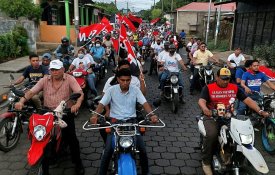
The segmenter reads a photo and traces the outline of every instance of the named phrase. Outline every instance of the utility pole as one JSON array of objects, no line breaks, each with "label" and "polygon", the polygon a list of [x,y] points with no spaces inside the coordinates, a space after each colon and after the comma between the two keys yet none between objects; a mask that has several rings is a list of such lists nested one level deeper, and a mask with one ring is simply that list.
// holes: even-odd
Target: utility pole
[{"label": "utility pole", "polygon": [[65,14],[66,18],[65,16],[66,22],[66,35],[70,40],[70,23],[69,8],[69,0],[65,0]]},{"label": "utility pole", "polygon": [[115,5],[117,8],[117,5],[116,0],[115,1]]},{"label": "utility pole", "polygon": [[154,10],[155,8],[155,0],[154,1]]},{"label": "utility pole", "polygon": [[171,13],[173,10],[173,0],[172,0],[171,5]]},{"label": "utility pole", "polygon": [[206,35],[205,39],[206,37],[205,41],[207,45],[208,39],[209,28],[210,22],[210,16],[211,8],[212,0],[210,0],[209,3],[208,16],[207,24]]},{"label": "utility pole", "polygon": [[127,3],[127,14],[129,10],[128,9],[128,0]]},{"label": "utility pole", "polygon": [[[221,9],[221,5],[219,5],[218,16],[217,21],[215,35],[215,39],[214,44],[216,47],[217,43],[217,40],[220,26],[220,19]],[[220,1],[221,3],[221,0]]]},{"label": "utility pole", "polygon": [[78,41],[79,27],[79,7],[78,0],[74,0],[74,21],[76,36],[76,48],[78,45]]}]

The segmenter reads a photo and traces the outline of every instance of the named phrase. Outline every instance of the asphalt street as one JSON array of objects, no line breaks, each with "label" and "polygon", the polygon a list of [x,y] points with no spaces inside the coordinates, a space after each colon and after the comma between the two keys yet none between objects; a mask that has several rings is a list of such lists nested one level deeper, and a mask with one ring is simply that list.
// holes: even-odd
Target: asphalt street
[{"label": "asphalt street", "polygon": [[[201,155],[200,150],[197,149],[199,140],[199,133],[197,129],[197,124],[195,118],[200,112],[197,102],[199,98],[199,92],[192,96],[189,95],[189,80],[190,72],[184,72],[184,81],[185,85],[184,92],[184,98],[187,104],[180,104],[177,114],[172,113],[171,108],[171,104],[167,102],[163,102],[159,109],[155,113],[166,123],[166,127],[162,129],[157,128],[153,129],[148,129],[144,137],[149,159],[150,172],[154,175],[192,175],[203,174],[201,167]],[[103,142],[98,131],[83,131],[82,126],[91,115],[86,109],[82,109],[75,121],[77,135],[80,143],[81,151],[81,157],[86,171],[86,175],[97,175],[100,164],[100,160],[103,149]],[[15,149],[8,153],[0,152],[0,175],[26,175],[29,168],[27,162],[27,151],[30,145],[30,142],[27,137],[27,127],[25,126],[18,145]],[[50,171],[51,175],[74,175],[74,164],[72,164],[69,156],[64,155],[63,158],[59,159],[56,165],[51,167]],[[157,75],[146,76],[147,93],[146,97],[149,103],[152,103],[155,99],[159,98],[160,91],[158,89]],[[275,174],[275,158],[263,151],[259,138],[259,133],[256,131],[256,147],[260,150],[266,161],[270,170],[270,174]],[[103,80],[97,89],[101,90],[104,82]],[[144,67],[148,68],[149,61]],[[109,76],[111,71],[108,72]]]}]

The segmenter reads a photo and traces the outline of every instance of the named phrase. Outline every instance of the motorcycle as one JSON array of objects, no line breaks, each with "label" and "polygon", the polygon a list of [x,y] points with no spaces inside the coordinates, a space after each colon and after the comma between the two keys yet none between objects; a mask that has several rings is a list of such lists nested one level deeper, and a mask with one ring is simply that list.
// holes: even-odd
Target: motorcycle
[{"label": "motorcycle", "polygon": [[267,152],[272,155],[274,155],[275,153],[275,93],[268,94],[264,95],[256,91],[251,92],[258,95],[257,96],[257,100],[255,100],[262,110],[263,110],[270,113],[269,117],[263,119],[259,114],[252,110],[247,108],[246,115],[250,117],[253,122],[254,125],[259,126],[260,126],[261,130],[261,138],[262,144],[266,152]]},{"label": "motorcycle", "polygon": [[103,60],[101,60],[96,64],[92,64],[92,68],[94,72],[96,77],[96,81],[99,82],[100,80],[105,78],[105,74],[107,69],[105,67]]},{"label": "motorcycle", "polygon": [[[113,165],[112,170],[114,174],[123,175],[137,175],[136,155],[140,152],[138,151],[135,143],[136,135],[144,134],[147,128],[161,128],[165,127],[165,123],[159,118],[160,125],[151,125],[149,119],[147,118],[138,122],[134,120],[129,118],[124,120],[120,120],[114,123],[112,123],[105,121],[102,127],[100,124],[88,124],[89,120],[83,125],[83,129],[86,130],[105,129],[106,132],[113,135],[112,143],[114,150],[112,161]],[[104,116],[98,113],[102,118],[104,121]],[[146,115],[146,117],[151,114],[150,113]],[[158,109],[156,108],[154,111]]]},{"label": "motorcycle", "polygon": [[245,116],[236,116],[236,112],[234,109],[235,98],[231,98],[229,102],[230,106],[226,108],[224,104],[219,104],[219,108],[224,110],[218,110],[220,109],[213,110],[214,117],[210,118],[202,115],[197,117],[198,126],[200,134],[200,141],[201,149],[203,149],[202,143],[203,139],[206,135],[206,132],[203,124],[203,120],[215,120],[218,122],[219,126],[218,146],[213,156],[212,167],[212,171],[216,174],[221,174],[232,173],[236,175],[248,174],[251,175],[257,174],[256,170],[261,173],[265,174],[269,172],[267,165],[263,157],[259,151],[254,147],[254,142],[255,140],[253,127],[250,119]]},{"label": "motorcycle", "polygon": [[55,55],[57,59],[59,59],[62,63],[63,61],[63,64],[66,72],[69,68],[69,67],[73,61],[74,57],[69,54],[56,53]]},{"label": "motorcycle", "polygon": [[179,79],[179,73],[175,72],[169,72],[169,76],[167,78],[165,82],[163,95],[165,99],[165,100],[173,102],[172,103],[172,112],[177,113],[179,101],[181,97],[182,99],[183,93],[183,87],[178,85],[180,84],[178,83]]},{"label": "motorcycle", "polygon": [[149,56],[150,58],[150,52],[151,54],[150,47],[150,43],[149,45],[143,46],[142,47],[142,56],[144,61],[146,61]]},{"label": "motorcycle", "polygon": [[[19,141],[21,134],[23,131],[23,125],[28,125],[28,120],[32,113],[36,111],[35,107],[34,106],[31,101],[25,103],[25,108],[21,111],[17,111],[14,109],[15,103],[19,101],[21,97],[25,95],[24,91],[30,87],[26,87],[21,90],[17,89],[14,85],[10,84],[12,85],[6,87],[10,89],[9,95],[8,95],[6,104],[1,107],[2,108],[7,108],[7,111],[0,115],[0,150],[6,152],[8,152],[14,149],[17,145]],[[11,84],[13,79],[14,81],[14,77],[10,74],[10,82]]]},{"label": "motorcycle", "polygon": [[[50,153],[51,154],[57,154],[60,148],[61,138],[62,137],[61,133],[61,129],[67,127],[67,124],[62,120],[62,116],[66,114],[69,109],[65,109],[68,101],[77,99],[82,95],[78,93],[74,93],[76,94],[72,94],[68,100],[61,101],[57,108],[52,111],[45,109],[42,110],[47,112],[43,115],[41,115],[36,113],[32,114],[30,118],[29,131],[29,137],[31,140],[31,145],[28,151],[28,163],[30,167],[28,175],[39,175],[43,174],[43,171],[49,171],[47,170],[43,170],[42,167],[43,158]],[[49,151],[52,149],[53,153]]]},{"label": "motorcycle", "polygon": [[213,63],[207,62],[209,63],[205,66],[202,66],[202,64],[199,64],[194,67],[199,69],[199,80],[200,86],[201,88],[208,84],[213,83],[215,79],[214,78],[213,65],[212,67]]}]

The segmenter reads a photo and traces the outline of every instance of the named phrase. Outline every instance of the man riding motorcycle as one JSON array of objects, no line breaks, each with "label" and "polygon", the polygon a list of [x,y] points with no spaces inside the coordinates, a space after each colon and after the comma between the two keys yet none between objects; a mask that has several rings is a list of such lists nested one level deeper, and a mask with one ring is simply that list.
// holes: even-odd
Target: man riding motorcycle
[{"label": "man riding motorcycle", "polygon": [[[167,54],[163,55],[161,62],[162,65],[164,65],[164,70],[162,74],[161,73],[160,82],[160,86],[162,93],[160,94],[163,94],[165,82],[168,76],[169,76],[169,72],[177,72],[179,75],[179,86],[182,86],[183,88],[183,80],[182,75],[179,71],[179,65],[177,64],[180,64],[183,70],[187,70],[186,66],[185,66],[183,61],[181,57],[177,52],[176,54],[176,48],[173,44],[169,46],[169,54]],[[182,98],[180,99],[183,103],[184,102]]]},{"label": "man riding motorcycle", "polygon": [[212,117],[212,111],[217,104],[222,103],[226,105],[224,106],[229,106],[229,100],[232,98],[237,98],[242,101],[246,104],[252,109],[257,112],[261,115],[265,117],[269,115],[268,113],[263,111],[257,104],[257,103],[250,98],[243,94],[239,89],[237,85],[229,83],[231,75],[230,70],[226,68],[222,68],[218,70],[217,75],[216,82],[206,85],[201,92],[201,96],[198,102],[203,114],[208,117],[203,120],[203,124],[206,132],[206,137],[203,138],[202,162],[203,171],[207,175],[213,175],[211,167],[212,158],[216,147],[216,143],[218,142],[218,125],[216,121]]},{"label": "man riding motorcycle", "polygon": [[74,54],[74,47],[69,43],[69,39],[68,37],[64,37],[61,39],[61,43],[54,52],[54,55],[63,62],[65,68],[67,69],[71,63],[72,62],[72,58]]},{"label": "man riding motorcycle", "polygon": [[[131,73],[129,69],[121,69],[117,74],[117,79],[119,84],[111,87],[107,90],[99,104],[96,110],[97,113],[101,113],[103,109],[106,105],[110,104],[110,113],[111,121],[121,120],[129,118],[136,119],[136,102],[141,103],[147,113],[153,112],[150,106],[141,92],[137,87],[130,86],[131,78]],[[100,170],[99,175],[106,175],[107,173],[109,163],[111,158],[114,151],[112,145],[112,134],[108,134],[105,149],[101,161]],[[142,172],[142,174],[147,175],[149,172],[148,159],[144,143],[141,135],[137,135],[136,138],[137,149],[139,150],[140,157],[140,161]],[[97,124],[97,115],[96,113],[89,119],[92,124]],[[153,123],[155,123],[158,121],[158,117],[152,113],[150,118]]]}]

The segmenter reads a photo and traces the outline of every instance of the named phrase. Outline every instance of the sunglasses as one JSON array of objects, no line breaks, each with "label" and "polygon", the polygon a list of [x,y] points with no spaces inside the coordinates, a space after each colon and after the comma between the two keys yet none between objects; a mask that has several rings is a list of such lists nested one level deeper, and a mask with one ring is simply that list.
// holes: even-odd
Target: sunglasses
[{"label": "sunglasses", "polygon": [[229,81],[230,79],[230,77],[226,77],[224,78],[220,78],[225,81]]},{"label": "sunglasses", "polygon": [[216,110],[220,111],[225,111],[225,109],[221,108]]}]

